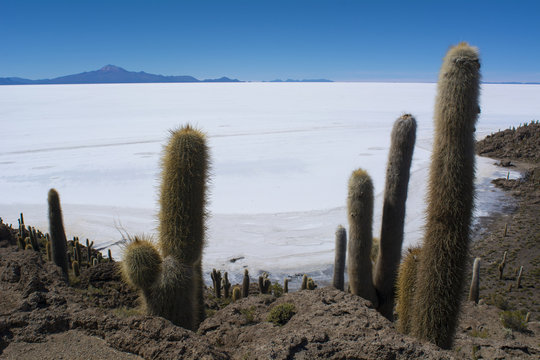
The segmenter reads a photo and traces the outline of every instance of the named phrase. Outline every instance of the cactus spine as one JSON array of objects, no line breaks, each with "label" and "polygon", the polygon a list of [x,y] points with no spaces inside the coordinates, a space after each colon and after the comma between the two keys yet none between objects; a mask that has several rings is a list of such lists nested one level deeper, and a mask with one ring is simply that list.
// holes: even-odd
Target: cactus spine
[{"label": "cactus spine", "polygon": [[202,261],[202,251],[204,246],[206,194],[208,167],[208,152],[205,135],[188,125],[172,133],[170,140],[165,149],[162,164],[162,179],[160,199],[159,228],[159,253],[151,242],[138,239],[131,241],[125,249],[122,267],[124,278],[129,282],[142,290],[148,313],[166,318],[175,324],[188,329],[195,329],[200,321],[199,299],[197,289],[202,286],[202,277],[198,276],[197,264]]},{"label": "cactus spine", "polygon": [[353,172],[349,180],[348,189],[347,207],[349,226],[348,255],[348,273],[350,289],[352,293],[372,302],[376,308],[377,304],[377,298],[372,280],[372,264],[370,257],[372,241],[373,187],[371,179],[365,170],[359,169]]},{"label": "cactus spine", "polygon": [[335,236],[335,258],[333,280],[333,286],[337,289],[343,291],[344,289],[344,275],[346,255],[347,240],[346,235],[346,231],[343,226],[339,225],[337,228]]},{"label": "cactus spine", "polygon": [[480,67],[477,49],[463,42],[448,51],[440,71],[434,116],[435,122],[435,130],[428,188],[426,221],[424,243],[418,270],[417,289],[414,302],[414,316],[412,333],[418,338],[428,340],[445,349],[451,349],[459,311],[469,244],[469,237],[474,195],[474,132],[479,110],[478,99],[479,95]]},{"label": "cactus spine", "polygon": [[48,196],[49,231],[51,239],[51,253],[54,263],[61,268],[65,278],[68,279],[67,245],[67,242],[63,224],[62,213],[58,192],[54,189],[50,189]]},{"label": "cactus spine", "polygon": [[417,268],[421,249],[418,247],[414,247],[409,249],[403,261],[400,266],[397,279],[397,304],[396,309],[398,316],[397,328],[401,333],[406,334],[410,333],[411,327],[413,297],[415,292],[416,286]]},{"label": "cactus spine", "polygon": [[376,263],[373,284],[376,290],[378,298],[378,311],[389,320],[393,320],[395,286],[402,248],[405,212],[410,169],[416,136],[416,120],[409,114],[405,114],[395,121],[391,135],[391,144],[387,166],[380,243]]},{"label": "cactus spine", "polygon": [[244,274],[242,285],[242,297],[244,297],[244,298],[249,296],[249,288],[250,284],[249,275],[248,269],[245,269]]},{"label": "cactus spine", "polygon": [[468,300],[471,301],[475,301],[473,302],[478,303],[479,299],[479,279],[480,261],[481,259],[477,257],[474,261],[473,266],[472,277]]}]

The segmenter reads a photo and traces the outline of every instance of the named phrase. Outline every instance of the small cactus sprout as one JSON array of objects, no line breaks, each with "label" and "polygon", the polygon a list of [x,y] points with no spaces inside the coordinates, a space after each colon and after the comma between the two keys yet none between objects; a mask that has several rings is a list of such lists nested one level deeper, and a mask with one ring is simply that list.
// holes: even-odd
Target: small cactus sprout
[{"label": "small cactus sprout", "polygon": [[239,287],[237,286],[235,286],[232,291],[232,301],[234,302],[238,301],[241,297],[241,291]]},{"label": "small cactus sprout", "polygon": [[229,298],[231,285],[228,278],[228,274],[229,273],[225,272],[222,281],[222,285],[224,292],[224,298]]},{"label": "small cactus sprout", "polygon": [[50,189],[48,196],[49,218],[49,230],[51,241],[52,258],[55,264],[61,268],[66,279],[68,279],[67,245],[67,242],[63,224],[62,213],[58,192],[54,189]]},{"label": "small cactus sprout", "polygon": [[217,298],[221,298],[221,292],[222,280],[221,271],[214,269],[213,269],[211,274],[211,278],[213,282],[214,291],[216,299]]},{"label": "small cactus sprout", "polygon": [[109,262],[113,262],[114,261],[112,257],[111,250],[112,249],[108,249],[108,260]]},{"label": "small cactus sprout", "polygon": [[476,257],[474,261],[473,268],[472,277],[468,300],[473,302],[478,303],[479,299],[479,278],[480,262],[480,258]]},{"label": "small cactus sprout", "polygon": [[75,261],[72,262],[72,269],[75,276],[78,277],[80,276],[80,271],[79,262],[75,260]]},{"label": "small cactus sprout", "polygon": [[521,288],[521,283],[523,272],[523,266],[520,266],[519,273],[517,279],[516,289],[517,288]]},{"label": "small cactus sprout", "polygon": [[528,323],[530,320],[530,316],[531,314],[532,313],[528,312],[527,311],[525,319],[525,323]]},{"label": "small cactus sprout", "polygon": [[248,269],[245,269],[244,272],[243,280],[242,285],[242,297],[244,297],[244,298],[249,296],[249,290],[250,282]]},{"label": "small cactus sprout", "polygon": [[372,233],[373,197],[373,186],[371,178],[366,171],[359,169],[353,172],[349,180],[348,187],[347,207],[349,226],[348,253],[348,275],[350,288],[352,294],[357,295],[373,303],[374,307],[377,307],[377,296],[372,281],[372,263],[370,257],[373,238]]},{"label": "small cactus sprout", "polygon": [[429,340],[444,349],[451,349],[460,309],[463,288],[465,284],[466,265],[469,252],[470,230],[474,202],[475,152],[475,128],[479,113],[480,69],[478,50],[464,42],[448,50],[440,70],[434,114],[434,135],[428,186],[425,230],[421,257],[418,266],[418,275],[414,304],[412,333],[419,339]]},{"label": "small cactus sprout", "polygon": [[339,225],[337,228],[335,236],[335,259],[334,263],[333,286],[337,289],[343,291],[344,289],[344,275],[346,256],[346,250],[347,244],[346,231],[343,226]]},{"label": "small cactus sprout", "polygon": [[499,280],[502,280],[503,278],[504,269],[506,265],[507,251],[505,251],[503,255],[502,261],[501,262],[498,266],[499,274]]},{"label": "small cactus sprout", "polygon": [[307,290],[314,290],[317,286],[312,278],[308,278],[307,283]]},{"label": "small cactus sprout", "polygon": [[308,278],[307,274],[304,274],[302,278],[301,289],[302,290],[306,290],[307,288]]},{"label": "small cactus sprout", "polygon": [[290,279],[286,278],[284,280],[284,285],[283,289],[284,293],[288,293],[288,286],[289,280]]},{"label": "small cactus sprout", "polygon": [[417,247],[409,248],[405,257],[399,268],[397,280],[397,302],[396,311],[398,315],[397,330],[404,334],[409,334],[411,330],[411,323],[413,308],[413,298],[416,288],[417,268],[421,250],[418,246]]},{"label": "small cactus sprout", "polygon": [[[412,115],[406,113],[395,121],[391,135],[391,145],[387,163],[381,233],[373,276],[373,282],[378,298],[378,311],[389,320],[393,320],[393,315],[396,278],[401,257],[404,227],[405,211],[410,171],[416,136],[416,121]],[[377,248],[374,243],[372,247],[372,251]]]}]

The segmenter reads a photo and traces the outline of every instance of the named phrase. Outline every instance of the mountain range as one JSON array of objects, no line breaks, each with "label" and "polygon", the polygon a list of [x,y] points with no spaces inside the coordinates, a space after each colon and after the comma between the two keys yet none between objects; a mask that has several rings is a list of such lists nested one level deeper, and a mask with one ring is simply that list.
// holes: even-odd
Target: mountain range
[{"label": "mountain range", "polygon": [[[117,83],[203,83],[244,82],[237,79],[231,79],[227,77],[223,77],[216,79],[210,79],[200,80],[192,76],[185,75],[179,76],[168,76],[152,74],[141,71],[137,72],[128,71],[120,67],[113,65],[107,65],[98,70],[86,72],[49,79],[32,80],[18,77],[8,77],[0,78],[0,85],[22,85],[45,84],[94,84]],[[270,82],[331,82],[331,80],[320,79],[314,80],[281,80],[277,79]]]},{"label": "mountain range", "polygon": [[190,76],[167,76],[145,73],[147,72],[136,72],[128,71],[120,67],[112,65],[107,65],[98,70],[86,72],[49,79],[33,80],[15,77],[0,78],[0,85],[18,85],[41,84],[92,84],[115,83],[188,83],[211,82],[241,82],[240,80],[223,77],[216,79],[210,79],[200,80]]}]

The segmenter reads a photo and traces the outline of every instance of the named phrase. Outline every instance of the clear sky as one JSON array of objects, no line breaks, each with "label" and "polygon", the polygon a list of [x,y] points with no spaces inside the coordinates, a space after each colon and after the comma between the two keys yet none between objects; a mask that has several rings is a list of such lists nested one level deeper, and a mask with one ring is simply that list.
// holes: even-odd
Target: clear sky
[{"label": "clear sky", "polygon": [[177,0],[171,1],[105,0],[0,0],[0,77],[15,76],[33,79],[49,78],[98,69],[107,64],[113,64],[129,70],[168,75],[191,75],[201,79],[225,76],[246,80],[301,79],[325,78],[340,81],[436,81],[441,60],[450,45],[465,41],[480,48],[484,81],[540,82],[540,0],[486,0],[478,1],[398,0],[394,1],[328,0]]}]

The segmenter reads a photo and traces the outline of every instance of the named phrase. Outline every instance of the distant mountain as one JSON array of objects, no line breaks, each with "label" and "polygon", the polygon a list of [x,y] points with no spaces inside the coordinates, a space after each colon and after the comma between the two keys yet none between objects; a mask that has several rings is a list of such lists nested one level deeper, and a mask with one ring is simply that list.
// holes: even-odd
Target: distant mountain
[{"label": "distant mountain", "polygon": [[333,82],[332,80],[324,79],[307,79],[299,80],[289,79],[285,80],[277,79],[276,80],[272,80],[268,82]]},{"label": "distant mountain", "polygon": [[93,84],[116,83],[187,83],[210,82],[240,82],[240,80],[224,77],[217,79],[213,79],[199,80],[191,76],[167,76],[151,74],[144,72],[132,72],[113,65],[107,65],[98,70],[59,77],[52,79],[32,80],[14,77],[0,78],[0,85],[15,85],[38,84]]}]

